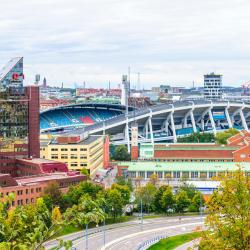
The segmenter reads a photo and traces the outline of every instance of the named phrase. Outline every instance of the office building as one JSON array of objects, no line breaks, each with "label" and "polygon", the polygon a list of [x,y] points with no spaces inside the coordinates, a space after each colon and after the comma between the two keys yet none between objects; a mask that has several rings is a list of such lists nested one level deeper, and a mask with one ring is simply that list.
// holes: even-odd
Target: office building
[{"label": "office building", "polygon": [[214,74],[216,73],[212,73],[204,75],[204,98],[209,99],[221,99],[222,95],[222,75]]},{"label": "office building", "polygon": [[77,135],[70,134],[68,135],[60,135],[55,139],[48,141],[42,141],[40,147],[41,157],[47,159],[55,160],[66,163],[70,170],[75,170],[79,171],[84,168],[88,169],[91,176],[95,174],[98,169],[107,167],[109,163],[109,141],[108,137],[104,136],[97,136],[85,134]]}]

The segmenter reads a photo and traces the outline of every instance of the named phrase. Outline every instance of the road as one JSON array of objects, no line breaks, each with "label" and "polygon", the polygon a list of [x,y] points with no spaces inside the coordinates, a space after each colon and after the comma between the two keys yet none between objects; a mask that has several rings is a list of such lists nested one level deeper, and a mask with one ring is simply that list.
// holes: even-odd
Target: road
[{"label": "road", "polygon": [[[158,236],[162,235],[171,236],[183,233],[190,232],[194,230],[199,226],[203,225],[203,221],[204,217],[194,216],[185,216],[183,216],[180,221],[179,217],[164,217],[160,218],[148,219],[143,221],[143,225],[141,225],[140,221],[136,220],[124,223],[115,224],[106,226],[105,235],[105,247],[104,244],[104,232],[103,227],[95,228],[89,230],[88,237],[88,250],[136,250],[140,244],[147,240],[152,239]],[[65,240],[73,240],[73,246],[78,250],[86,250],[85,243],[85,232],[80,232],[69,235],[62,237]],[[46,249],[51,249],[56,243],[55,241],[51,241],[45,245]]]}]

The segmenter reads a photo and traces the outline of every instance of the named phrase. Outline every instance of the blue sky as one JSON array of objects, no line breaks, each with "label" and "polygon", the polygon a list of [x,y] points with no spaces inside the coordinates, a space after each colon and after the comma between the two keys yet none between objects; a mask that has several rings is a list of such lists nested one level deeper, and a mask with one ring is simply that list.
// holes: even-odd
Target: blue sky
[{"label": "blue sky", "polygon": [[204,73],[214,71],[223,74],[223,81],[228,85],[238,85],[250,80],[250,0],[211,0],[207,1],[197,0],[153,0],[128,0],[124,1],[116,0],[9,0],[0,2],[0,65],[4,64],[9,58],[17,56],[24,56],[25,64],[26,83],[33,83],[35,74],[40,73],[42,77],[46,76],[50,84],[59,85],[64,82],[66,86],[72,86],[74,82],[80,83],[86,80],[87,86],[92,87],[106,86],[108,81],[114,86],[121,81],[121,76],[127,72],[127,67],[131,67],[131,76],[132,86],[136,83],[137,78],[136,73],[141,72],[141,86],[148,87],[165,83],[177,86],[182,85],[191,86],[193,81],[197,85],[202,83]]}]

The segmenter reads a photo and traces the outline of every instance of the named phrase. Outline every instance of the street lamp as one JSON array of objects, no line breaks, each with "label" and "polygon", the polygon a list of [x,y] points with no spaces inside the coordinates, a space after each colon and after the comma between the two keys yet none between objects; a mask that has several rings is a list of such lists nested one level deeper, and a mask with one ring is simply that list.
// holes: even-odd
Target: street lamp
[{"label": "street lamp", "polygon": [[141,230],[143,230],[143,210],[142,201],[142,197],[141,200],[140,204],[141,202],[140,206],[141,204]]}]

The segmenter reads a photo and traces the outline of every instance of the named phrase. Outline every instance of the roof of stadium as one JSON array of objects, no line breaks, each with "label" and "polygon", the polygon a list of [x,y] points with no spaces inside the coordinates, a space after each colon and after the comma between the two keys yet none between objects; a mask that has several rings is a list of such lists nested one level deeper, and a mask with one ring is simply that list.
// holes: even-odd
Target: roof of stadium
[{"label": "roof of stadium", "polygon": [[[60,106],[55,107],[41,111],[40,114],[46,113],[46,112],[50,111],[66,109],[77,108],[91,108],[106,109],[110,109],[122,111],[125,111],[126,107],[122,105],[118,104],[94,103],[85,103],[79,104],[79,103],[77,104],[72,104],[68,105]],[[129,107],[129,111],[132,111],[134,109],[133,107]]]}]

